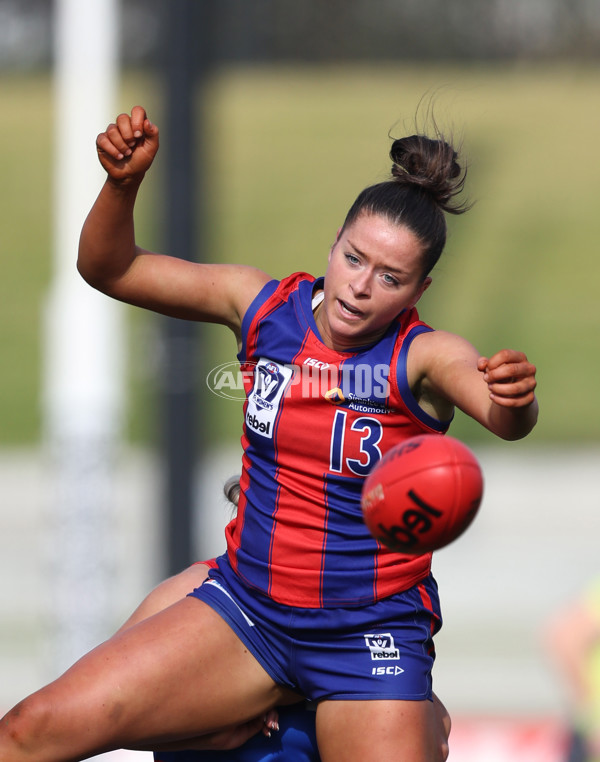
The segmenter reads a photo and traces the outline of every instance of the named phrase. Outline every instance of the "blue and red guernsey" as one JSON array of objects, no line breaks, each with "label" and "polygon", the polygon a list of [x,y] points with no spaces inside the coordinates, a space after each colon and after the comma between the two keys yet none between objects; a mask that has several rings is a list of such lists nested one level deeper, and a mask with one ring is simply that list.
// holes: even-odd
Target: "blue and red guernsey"
[{"label": "blue and red guernsey", "polygon": [[365,476],[391,447],[405,439],[423,433],[445,433],[450,422],[438,422],[420,409],[407,384],[406,357],[411,340],[419,333],[433,329],[421,322],[415,309],[404,311],[377,343],[351,352],[336,352],[321,342],[312,311],[313,292],[322,285],[307,273],[295,273],[284,280],[267,282],[245,315],[242,326],[243,344],[239,356],[246,389],[241,487],[237,518],[227,528],[227,553],[233,569],[245,583],[285,605],[310,608],[366,605],[410,587],[429,574],[432,555],[410,556],[393,553],[374,540],[363,521],[360,504],[361,490]]}]

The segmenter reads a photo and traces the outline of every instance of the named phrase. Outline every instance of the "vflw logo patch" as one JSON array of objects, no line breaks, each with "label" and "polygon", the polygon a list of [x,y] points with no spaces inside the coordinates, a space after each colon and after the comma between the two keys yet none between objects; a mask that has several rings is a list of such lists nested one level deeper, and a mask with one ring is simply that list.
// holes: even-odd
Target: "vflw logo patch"
[{"label": "vflw logo patch", "polygon": [[248,402],[246,414],[246,424],[256,433],[266,438],[272,438],[274,425],[280,402],[294,374],[292,367],[276,363],[262,357],[255,367],[254,380],[254,387],[248,398]]},{"label": "vflw logo patch", "polygon": [[365,634],[364,636],[366,645],[369,649],[372,660],[376,661],[385,660],[400,660],[400,654],[399,649],[395,647],[393,637],[391,633],[380,633],[376,634]]}]

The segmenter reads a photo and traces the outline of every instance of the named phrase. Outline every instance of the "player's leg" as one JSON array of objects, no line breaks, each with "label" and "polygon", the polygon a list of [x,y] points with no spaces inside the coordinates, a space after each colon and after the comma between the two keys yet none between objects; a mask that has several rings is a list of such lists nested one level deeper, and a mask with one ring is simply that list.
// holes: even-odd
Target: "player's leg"
[{"label": "player's leg", "polygon": [[445,757],[438,741],[438,732],[433,701],[375,700],[355,701],[351,700],[322,701],[317,710],[317,739],[322,762],[378,762],[382,760],[389,762],[442,762]]},{"label": "player's leg", "polygon": [[[315,611],[298,622],[296,636],[303,646],[297,650],[299,687],[311,686],[311,698],[320,700],[317,711],[317,737],[323,762],[347,761],[374,762],[384,760],[407,762],[441,762],[447,754],[446,734],[444,723],[447,713],[439,701],[432,701],[432,672],[435,656],[433,637],[442,622],[434,578],[427,578],[407,590],[363,607]],[[319,624],[319,640],[314,642],[311,630]],[[306,620],[306,631],[301,629]]]},{"label": "player's leg", "polygon": [[[155,614],[187,596],[189,592],[202,585],[208,575],[209,565],[198,562],[161,582],[152,590],[124,623],[118,631],[122,631]],[[268,737],[270,733],[278,728],[278,711],[274,709],[250,721],[216,733],[206,734],[201,737],[186,740],[186,743],[169,744],[169,749],[184,749],[219,750],[236,748],[259,732]]]},{"label": "player's leg", "polygon": [[285,691],[277,686],[221,617],[207,605],[195,599],[185,598],[167,609],[116,635],[81,659],[60,678],[23,701],[0,721],[0,759],[4,762],[65,762],[113,748],[146,748],[155,743],[193,736],[247,721],[286,700]]}]

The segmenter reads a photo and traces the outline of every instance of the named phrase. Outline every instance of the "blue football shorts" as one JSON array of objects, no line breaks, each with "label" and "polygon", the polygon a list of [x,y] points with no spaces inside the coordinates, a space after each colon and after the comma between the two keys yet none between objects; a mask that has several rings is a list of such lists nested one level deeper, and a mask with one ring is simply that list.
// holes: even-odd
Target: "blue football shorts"
[{"label": "blue football shorts", "polygon": [[211,569],[208,580],[190,594],[207,603],[225,620],[276,683],[290,687],[312,701],[327,699],[361,700],[379,699],[432,700],[432,669],[435,658],[433,638],[442,623],[437,584],[431,575],[410,589],[367,606],[310,609],[282,605],[256,591],[250,590],[231,569],[226,556],[221,556],[218,569]]}]

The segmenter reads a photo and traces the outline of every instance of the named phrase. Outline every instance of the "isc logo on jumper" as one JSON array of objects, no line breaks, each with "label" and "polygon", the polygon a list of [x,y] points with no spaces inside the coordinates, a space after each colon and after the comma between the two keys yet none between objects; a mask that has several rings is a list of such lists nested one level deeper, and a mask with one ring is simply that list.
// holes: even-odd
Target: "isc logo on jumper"
[{"label": "isc logo on jumper", "polygon": [[279,364],[261,357],[254,370],[254,385],[252,391],[248,397],[248,403],[246,413],[246,424],[248,428],[261,436],[268,438],[273,438],[273,429],[279,406],[286,389],[294,374],[293,367]]},{"label": "isc logo on jumper", "polygon": [[382,633],[378,634],[364,634],[366,644],[370,651],[371,659],[377,661],[400,660],[400,654],[399,649],[395,647],[393,636],[389,633]]}]

